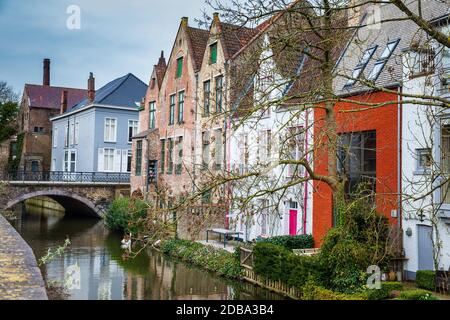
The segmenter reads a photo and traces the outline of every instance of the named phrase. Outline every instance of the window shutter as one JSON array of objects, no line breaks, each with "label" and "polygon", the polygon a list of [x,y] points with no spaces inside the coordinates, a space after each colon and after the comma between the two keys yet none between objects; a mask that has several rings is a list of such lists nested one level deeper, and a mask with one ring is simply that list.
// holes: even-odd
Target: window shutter
[{"label": "window shutter", "polygon": [[116,149],[115,151],[114,158],[114,172],[121,172],[121,151],[120,149]]},{"label": "window shutter", "polygon": [[104,150],[103,148],[99,148],[98,151],[98,172],[104,172]]},{"label": "window shutter", "polygon": [[128,150],[124,149],[125,150],[122,150],[121,168],[121,172],[127,172],[128,156]]}]

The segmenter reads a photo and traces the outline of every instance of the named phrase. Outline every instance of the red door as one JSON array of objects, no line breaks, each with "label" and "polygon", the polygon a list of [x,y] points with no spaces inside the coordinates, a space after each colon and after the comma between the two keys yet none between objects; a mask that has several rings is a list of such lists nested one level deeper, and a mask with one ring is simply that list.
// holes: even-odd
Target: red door
[{"label": "red door", "polygon": [[289,212],[290,216],[289,225],[290,235],[293,236],[297,235],[297,223],[298,211],[293,209],[292,208]]}]

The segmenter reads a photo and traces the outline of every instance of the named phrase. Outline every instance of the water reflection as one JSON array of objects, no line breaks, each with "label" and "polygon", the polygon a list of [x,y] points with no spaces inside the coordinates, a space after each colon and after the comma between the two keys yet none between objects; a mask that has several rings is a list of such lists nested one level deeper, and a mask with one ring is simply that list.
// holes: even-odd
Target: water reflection
[{"label": "water reflection", "polygon": [[94,220],[84,217],[73,217],[63,216],[44,208],[29,206],[22,206],[18,211],[18,219],[12,223],[30,245],[38,258],[44,256],[49,248],[54,249],[63,244],[68,235],[72,244],[63,256],[54,260],[42,268],[43,275],[49,281],[56,281],[63,284],[66,279],[68,270],[79,270],[79,286],[76,282],[69,291],[69,299],[80,300],[203,300],[252,299],[279,299],[283,297],[250,284],[227,280],[164,256],[152,250],[147,250],[134,259],[123,260],[123,251],[120,247],[121,235],[110,233],[106,230],[102,221]]}]

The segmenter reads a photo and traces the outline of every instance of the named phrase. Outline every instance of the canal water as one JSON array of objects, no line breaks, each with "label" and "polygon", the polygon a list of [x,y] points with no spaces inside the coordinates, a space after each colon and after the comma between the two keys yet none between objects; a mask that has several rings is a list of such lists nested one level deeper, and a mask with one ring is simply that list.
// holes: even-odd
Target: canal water
[{"label": "canal water", "polygon": [[64,254],[41,267],[43,275],[47,282],[65,285],[69,300],[231,300],[235,299],[248,300],[260,299],[265,300],[283,299],[282,296],[247,283],[228,280],[165,256],[149,248],[134,259],[123,259],[124,252],[120,247],[121,235],[108,232],[102,221],[83,217],[66,216],[57,210],[23,204],[16,211],[17,219],[10,221],[31,247],[38,259],[46,255],[49,249],[54,250],[62,245],[68,236],[72,242]]}]

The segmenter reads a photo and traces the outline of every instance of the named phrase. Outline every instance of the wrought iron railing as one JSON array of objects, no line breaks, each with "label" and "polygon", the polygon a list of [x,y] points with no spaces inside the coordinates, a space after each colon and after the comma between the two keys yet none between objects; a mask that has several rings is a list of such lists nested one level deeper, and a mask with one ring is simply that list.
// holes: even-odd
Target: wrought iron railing
[{"label": "wrought iron railing", "polygon": [[17,172],[4,172],[1,176],[1,180],[15,182],[25,181],[30,182],[55,182],[78,183],[130,183],[130,173],[117,173],[95,172],[74,172],[52,171],[40,171],[36,172],[26,171],[19,171]]}]

